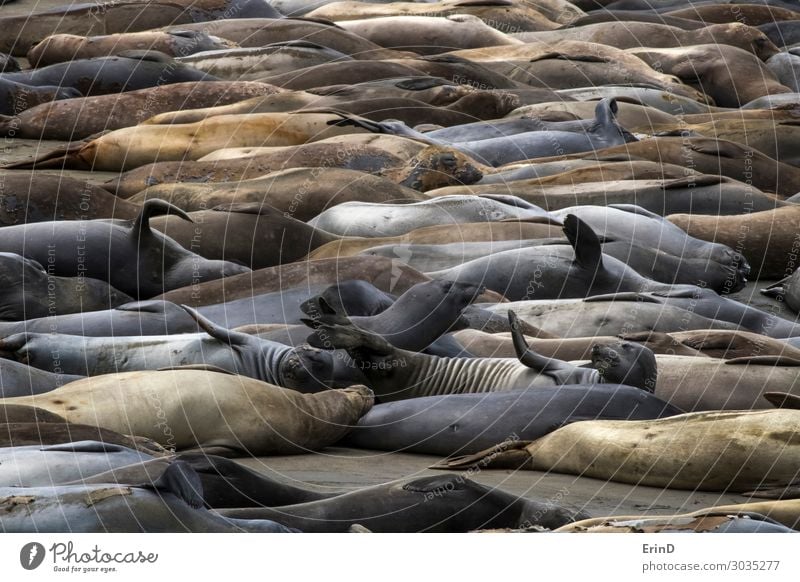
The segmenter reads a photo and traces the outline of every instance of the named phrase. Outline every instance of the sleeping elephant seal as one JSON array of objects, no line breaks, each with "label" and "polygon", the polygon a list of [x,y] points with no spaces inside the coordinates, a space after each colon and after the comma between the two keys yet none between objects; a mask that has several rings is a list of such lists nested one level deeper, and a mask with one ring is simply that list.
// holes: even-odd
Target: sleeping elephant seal
[{"label": "sleeping elephant seal", "polygon": [[491,488],[457,475],[423,477],[361,489],[324,500],[273,508],[251,508],[219,510],[220,515],[240,519],[275,519],[290,527],[295,527],[305,532],[346,532],[354,524],[359,524],[374,532],[398,533],[425,532],[466,532],[475,530],[536,525],[552,529],[579,519],[582,513],[556,504],[529,500],[511,495],[497,488]]},{"label": "sleeping elephant seal", "polygon": [[591,420],[568,425],[532,442],[506,442],[477,454],[454,458],[435,467],[456,470],[477,466],[484,468],[519,468],[577,475],[609,481],[664,488],[721,492],[742,492],[765,486],[787,485],[797,481],[800,470],[800,442],[795,436],[800,418],[800,410],[766,410],[765,411],[697,412],[653,420]]},{"label": "sleeping elephant seal", "polygon": [[197,52],[228,48],[236,45],[229,41],[196,31],[146,31],[87,37],[65,34],[56,34],[46,38],[28,51],[27,58],[31,67],[39,68],[72,60],[114,56],[128,50],[155,50],[173,57],[183,56]]},{"label": "sleeping elephant seal", "polygon": [[[70,87],[48,86],[34,86],[6,79],[0,73],[0,115],[7,116],[14,116],[28,109],[38,105],[55,101],[81,97],[81,92]],[[10,129],[4,133],[9,134]]]},{"label": "sleeping elephant seal", "polygon": [[1,74],[4,79],[34,86],[56,86],[75,89],[85,96],[100,95],[140,89],[163,84],[196,81],[218,81],[218,78],[185,65],[179,64],[168,58],[160,59],[150,54],[127,57],[119,56],[84,59],[60,63],[37,69]]},{"label": "sleeping elephant seal", "polygon": [[135,298],[146,298],[187,285],[251,271],[247,267],[228,262],[203,259],[150,227],[149,218],[154,215],[172,213],[191,220],[184,212],[160,200],[150,200],[143,205],[139,214],[134,221],[110,220],[43,222],[0,228],[0,251],[19,253],[49,267],[50,273],[60,276],[90,277],[106,281],[119,290]]},{"label": "sleeping elephant seal", "polygon": [[202,483],[192,469],[180,463],[173,463],[156,482],[137,485],[120,484],[113,482],[104,484],[31,487],[0,487],[0,505],[3,510],[0,519],[0,529],[6,532],[27,533],[125,533],[210,532],[223,533],[246,532],[280,533],[293,531],[273,521],[228,519],[200,508],[202,504]]},{"label": "sleeping elephant seal", "polygon": [[48,174],[32,171],[18,171],[4,172],[0,171],[0,226],[7,226],[37,222],[61,220],[120,219],[133,219],[140,213],[140,206],[129,203],[113,195],[103,188],[83,180],[59,174]]},{"label": "sleeping elephant seal", "polygon": [[103,281],[86,277],[62,277],[54,275],[37,262],[13,253],[0,252],[0,321],[24,321],[29,319],[113,308],[131,301],[131,297],[115,289]]},{"label": "sleeping elephant seal", "polygon": [[0,398],[6,398],[44,393],[70,382],[81,379],[83,376],[65,374],[61,371],[56,373],[43,370],[9,359],[2,358],[0,362]]},{"label": "sleeping elephant seal", "polygon": [[168,215],[150,218],[151,227],[180,244],[186,249],[208,259],[237,262],[253,269],[269,267],[299,260],[320,246],[339,239],[339,237],[312,227],[301,221],[291,217],[268,205],[257,203],[240,203],[218,206],[208,210],[201,210],[188,213],[193,222],[189,222],[173,215]]},{"label": "sleeping elephant seal", "polygon": [[760,59],[748,51],[731,46],[719,44],[699,44],[694,46],[664,49],[642,48],[627,51],[660,70],[677,77],[713,98],[715,105],[736,108],[756,98],[771,94],[789,93],[791,89],[780,83],[776,77]]},{"label": "sleeping elephant seal", "polygon": [[79,142],[47,153],[32,160],[10,164],[5,167],[20,169],[64,168],[94,170],[123,171],[159,161],[196,160],[222,147],[271,146],[284,146],[297,145],[338,135],[363,132],[361,127],[342,127],[328,122],[341,120],[345,115],[327,110],[319,112],[277,113],[217,116],[192,124],[164,125],[140,125],[116,130],[86,142]]},{"label": "sleeping elephant seal", "polygon": [[43,395],[5,399],[2,403],[31,405],[60,414],[69,422],[89,423],[120,432],[138,434],[177,450],[198,448],[208,452],[223,452],[236,455],[298,454],[320,449],[339,441],[373,404],[372,392],[361,386],[310,394],[303,394],[245,377],[198,370],[172,370],[157,372],[130,372],[83,379]]},{"label": "sleeping elephant seal", "polygon": [[[72,141],[86,138],[97,133],[134,126],[154,115],[179,108],[200,107],[233,103],[256,96],[274,94],[278,88],[256,82],[222,81],[211,83],[195,81],[146,88],[134,91],[89,97],[82,97],[74,89],[62,89],[74,98],[51,101],[35,106],[37,102],[29,100],[29,109],[0,118],[0,136],[14,134],[17,138]],[[31,91],[42,89],[31,87]]]},{"label": "sleeping elephant seal", "polygon": [[665,516],[617,516],[585,520],[564,526],[555,531],[559,533],[719,533],[796,533],[795,530],[774,520],[736,505],[730,505],[721,509],[713,508],[688,514]]},{"label": "sleeping elephant seal", "polygon": [[150,455],[125,447],[98,441],[79,441],[62,444],[45,446],[30,445],[0,448],[0,487],[34,487],[60,484],[79,479],[86,476],[144,462],[154,458]]},{"label": "sleeping elephant seal", "polygon": [[767,62],[767,66],[782,84],[788,87],[795,92],[800,91],[800,79],[797,78],[800,73],[800,58],[796,50],[779,53],[772,57]]},{"label": "sleeping elephant seal", "polygon": [[417,398],[377,405],[359,421],[358,425],[345,437],[344,443],[357,448],[445,456],[476,453],[514,435],[521,440],[533,440],[572,422],[591,419],[640,420],[659,418],[682,413],[679,409],[639,389],[615,384],[565,385],[555,387],[537,387],[525,390],[479,394],[455,394]]}]

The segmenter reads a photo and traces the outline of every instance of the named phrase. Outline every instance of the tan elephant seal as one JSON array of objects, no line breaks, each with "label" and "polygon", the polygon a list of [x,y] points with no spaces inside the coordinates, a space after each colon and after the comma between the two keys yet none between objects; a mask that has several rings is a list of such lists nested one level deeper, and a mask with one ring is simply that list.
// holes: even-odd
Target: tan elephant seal
[{"label": "tan elephant seal", "polygon": [[[312,18],[321,18],[337,22],[393,16],[419,16],[442,17],[460,14],[468,14],[479,18],[488,25],[507,34],[524,31],[551,30],[559,27],[570,9],[574,18],[583,13],[565,1],[551,0],[535,4],[512,2],[508,0],[483,0],[479,2],[459,0],[445,0],[438,2],[429,3],[409,2],[393,2],[385,4],[346,1],[329,3],[316,9],[306,15]],[[563,20],[554,21],[549,16],[559,17]],[[554,9],[557,2],[560,9]]]},{"label": "tan elephant seal", "polygon": [[329,123],[342,119],[342,115],[334,112],[298,113],[276,113],[220,116],[212,117],[196,123],[176,125],[142,125],[116,130],[85,143],[79,143],[49,153],[30,161],[7,166],[26,169],[62,168],[123,171],[159,161],[196,160],[221,147],[298,145],[341,134],[365,132],[360,127],[340,126]]},{"label": "tan elephant seal", "polygon": [[101,132],[134,126],[157,114],[178,109],[230,104],[258,96],[272,95],[280,91],[277,87],[255,82],[226,81],[212,82],[199,81],[162,85],[133,91],[103,95],[60,100],[42,104],[23,111],[14,116],[0,117],[0,135],[11,135],[23,139],[71,141],[88,137]]},{"label": "tan elephant seal", "polygon": [[338,26],[383,47],[392,49],[409,50],[422,55],[432,55],[453,50],[477,48],[490,46],[519,45],[523,42],[487,25],[478,17],[465,14],[455,14],[442,17],[430,16],[397,16],[379,17],[357,20],[338,21]]},{"label": "tan elephant seal", "polygon": [[800,425],[800,410],[779,410],[689,413],[656,420],[634,421],[590,420],[571,424],[534,441],[506,442],[474,455],[454,458],[435,467],[453,470],[475,467],[528,469],[536,471],[549,471],[624,483],[664,488],[709,491],[742,492],[765,486],[783,486],[797,481],[800,476],[800,439],[795,438]]},{"label": "tan elephant seal", "polygon": [[358,419],[372,407],[374,397],[368,389],[358,386],[342,390],[330,390],[315,394],[304,394],[240,376],[197,370],[173,370],[158,372],[132,372],[99,376],[78,381],[43,395],[2,400],[2,404],[28,404],[59,414],[69,422],[92,424],[119,432],[147,437],[168,448],[181,449],[199,448],[207,452],[220,451],[231,453],[259,455],[302,453],[317,450],[338,441]]},{"label": "tan elephant seal", "polygon": [[666,16],[700,21],[706,23],[718,23],[739,22],[751,26],[758,26],[779,21],[789,21],[798,19],[797,12],[780,7],[754,3],[752,4],[715,4],[692,6],[664,13]]},{"label": "tan elephant seal", "polygon": [[759,97],[783,93],[791,93],[791,89],[781,84],[775,75],[757,56],[743,49],[723,44],[699,44],[685,47],[660,49],[648,48],[628,49],[626,52],[639,58],[656,70],[678,77],[685,83],[710,96],[718,106],[737,108]]},{"label": "tan elephant seal", "polygon": [[[782,278],[790,275],[799,267],[797,233],[800,232],[800,206],[792,204],[781,208],[732,216],[681,214],[670,215],[666,218],[695,238],[730,245],[743,255],[751,265],[753,278]],[[781,174],[775,177],[782,181],[792,177]]]},{"label": "tan elephant seal", "polygon": [[775,339],[762,334],[741,330],[692,330],[688,331],[667,333],[643,332],[635,334],[625,334],[624,339],[642,343],[655,352],[676,355],[704,355],[714,358],[730,359],[763,356],[780,356],[800,361],[800,350],[783,340]]}]

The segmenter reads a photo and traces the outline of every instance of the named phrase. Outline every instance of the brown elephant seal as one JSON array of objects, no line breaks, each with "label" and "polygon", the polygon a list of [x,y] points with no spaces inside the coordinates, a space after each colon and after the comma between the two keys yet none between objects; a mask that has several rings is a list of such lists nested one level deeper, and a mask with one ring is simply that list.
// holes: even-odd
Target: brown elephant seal
[{"label": "brown elephant seal", "polygon": [[483,176],[483,166],[466,155],[452,148],[437,146],[425,146],[409,139],[371,134],[350,134],[354,139],[328,140],[284,148],[275,148],[268,152],[261,150],[254,154],[233,159],[222,157],[206,161],[164,162],[149,164],[125,173],[103,186],[123,198],[129,198],[151,186],[179,183],[192,183],[199,184],[243,181],[294,168],[314,168],[318,171],[341,169],[369,173],[386,179],[400,186],[422,191],[453,185],[474,183]]},{"label": "brown elephant seal", "polygon": [[188,213],[194,224],[171,215],[156,217],[149,221],[153,228],[160,231],[186,248],[206,258],[238,262],[254,269],[269,267],[299,260],[323,244],[339,239],[335,236],[314,228],[268,205],[259,204],[234,204]]},{"label": "brown elephant seal", "polygon": [[780,83],[772,71],[755,55],[743,49],[723,44],[699,44],[687,47],[658,49],[648,48],[628,49],[627,52],[638,57],[651,66],[668,74],[673,75],[711,97],[717,106],[737,108],[757,98],[773,94],[788,93],[792,90]]},{"label": "brown elephant seal", "polygon": [[[534,6],[527,3],[517,3],[506,0],[484,0],[480,2],[446,0],[432,3],[406,2],[393,2],[385,4],[345,1],[328,3],[308,13],[310,18],[322,18],[337,22],[393,16],[414,16],[443,17],[459,14],[468,14],[479,18],[488,25],[507,34],[526,31],[557,29],[562,20],[554,21],[549,17],[567,18],[566,12],[571,12],[574,17],[582,13],[567,2],[559,2],[558,9],[551,9],[545,15],[545,7],[538,3]],[[551,1],[551,8],[556,3]]]},{"label": "brown elephant seal", "polygon": [[695,20],[707,23],[717,23],[740,22],[749,26],[758,26],[775,22],[797,20],[798,16],[796,11],[780,7],[754,3],[750,4],[712,4],[706,5],[699,5],[666,12],[666,16]]},{"label": "brown elephant seal", "polygon": [[89,170],[125,171],[150,163],[161,161],[196,160],[221,147],[284,145],[297,145],[341,134],[364,132],[360,127],[331,125],[327,122],[341,120],[343,114],[321,112],[317,113],[282,113],[218,116],[195,123],[176,125],[143,125],[116,130],[87,142],[79,142],[28,161],[6,166],[20,169],[66,168]]},{"label": "brown elephant seal", "polygon": [[345,30],[331,22],[322,20],[293,19],[245,18],[232,18],[206,22],[202,22],[170,27],[166,30],[179,30],[200,31],[235,42],[242,47],[262,47],[270,44],[302,40],[320,45],[360,60],[399,58],[413,53],[386,49],[351,32]]},{"label": "brown elephant seal", "polygon": [[182,108],[194,108],[215,105],[224,105],[262,95],[269,95],[279,92],[278,88],[256,82],[222,81],[211,83],[202,81],[170,84],[121,93],[88,97],[77,97],[44,103],[7,117],[0,117],[0,135],[12,135],[18,138],[71,141],[85,138],[101,132],[134,126],[156,114]]},{"label": "brown elephant seal", "polygon": [[751,52],[763,61],[778,53],[778,49],[766,35],[757,28],[737,22],[713,25],[690,31],[663,24],[624,21],[599,23],[546,32],[517,33],[514,37],[525,42],[546,42],[551,43],[570,40],[603,44],[622,49],[642,47],[655,48],[671,48],[707,44],[726,44]]},{"label": "brown elephant seal", "polygon": [[147,31],[88,37],[66,34],[57,34],[46,38],[27,52],[27,59],[32,67],[40,67],[76,59],[111,56],[127,50],[156,50],[173,57],[177,57],[202,51],[230,48],[235,45],[229,41],[212,37],[202,32],[194,31],[174,31],[168,32]]},{"label": "brown elephant seal", "polygon": [[316,394],[304,394],[240,376],[195,370],[173,370],[158,372],[132,372],[100,376],[75,382],[44,395],[7,399],[2,403],[31,405],[60,414],[68,422],[91,423],[101,427],[148,437],[166,447],[176,449],[200,449],[207,452],[224,451],[228,453],[260,455],[302,453],[320,449],[338,441],[373,404],[373,394],[363,387],[327,391]]},{"label": "brown elephant seal", "polygon": [[[772,210],[729,216],[679,214],[668,216],[668,220],[696,238],[735,246],[751,265],[753,278],[780,278],[790,276],[798,268],[796,241],[796,234],[800,228],[800,207],[791,205]],[[782,180],[786,177],[782,174],[778,178]]]},{"label": "brown elephant seal", "polygon": [[444,16],[391,16],[341,21],[337,25],[385,48],[407,50],[424,55],[433,55],[453,50],[477,48],[489,46],[516,45],[522,42],[486,24],[478,17],[466,14],[456,14]]},{"label": "brown elephant seal", "polygon": [[773,338],[762,334],[741,330],[692,330],[690,331],[665,333],[645,332],[624,335],[625,339],[642,343],[657,353],[673,355],[704,355],[714,358],[730,359],[761,356],[781,356],[800,361],[800,348],[794,347],[785,341]]},{"label": "brown elephant seal", "polygon": [[291,168],[256,178],[234,182],[220,182],[204,184],[176,183],[153,186],[128,199],[131,203],[140,204],[153,199],[162,199],[186,211],[199,211],[226,204],[266,204],[294,219],[305,221],[312,219],[328,209],[347,202],[362,201],[373,203],[392,203],[428,200],[427,196],[415,190],[401,186],[389,180],[362,172],[338,168]]},{"label": "brown elephant seal", "polygon": [[[761,191],[775,193],[783,197],[789,197],[800,191],[800,169],[776,160],[750,147],[730,141],[703,137],[661,137],[633,142],[596,151],[589,154],[568,154],[569,159],[609,160],[619,161],[624,158],[642,159],[679,165],[704,174],[728,176],[740,182],[751,183]],[[539,159],[540,163],[560,161],[560,157]]]},{"label": "brown elephant seal", "polygon": [[162,299],[193,307],[226,303],[233,300],[251,297],[258,294],[269,293],[303,285],[326,284],[331,285],[342,281],[358,279],[370,283],[382,291],[393,293],[402,293],[415,284],[429,279],[417,271],[395,261],[381,257],[348,257],[341,259],[330,259],[299,262],[254,271],[241,278],[228,278],[225,285],[209,285],[201,284],[176,290],[165,294]]},{"label": "brown elephant seal", "polygon": [[101,187],[71,177],[37,172],[15,171],[0,173],[0,225],[4,226],[45,221],[62,220],[86,220],[102,218],[133,219],[139,214],[139,206],[117,198]]},{"label": "brown elephant seal", "polygon": [[454,470],[478,466],[482,468],[518,468],[578,475],[610,481],[664,488],[709,491],[742,492],[765,486],[787,485],[797,481],[800,462],[800,442],[794,437],[800,418],[800,410],[765,410],[748,412],[697,412],[656,420],[632,421],[592,420],[571,424],[532,442],[512,442],[500,444],[478,454],[454,458],[435,467]]}]

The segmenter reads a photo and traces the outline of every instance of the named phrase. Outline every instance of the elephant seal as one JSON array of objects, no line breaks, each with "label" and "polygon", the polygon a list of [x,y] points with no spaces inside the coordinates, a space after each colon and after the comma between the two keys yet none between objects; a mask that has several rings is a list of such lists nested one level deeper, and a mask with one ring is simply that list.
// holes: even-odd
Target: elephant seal
[{"label": "elephant seal", "polygon": [[139,301],[125,304],[112,309],[45,317],[12,322],[0,322],[0,336],[5,337],[12,334],[25,332],[38,333],[59,333],[73,335],[108,337],[116,335],[155,335],[189,333],[198,331],[197,323],[178,305],[164,301]]},{"label": "elephant seal", "polygon": [[672,48],[708,44],[723,44],[733,46],[752,53],[763,61],[778,53],[778,49],[763,32],[753,27],[735,21],[730,23],[712,25],[689,31],[670,25],[630,21],[616,22],[612,21],[579,26],[553,31],[518,33],[513,37],[526,42],[545,42],[550,43],[571,40],[609,45],[619,49],[625,49],[641,47],[658,48]]},{"label": "elephant seal", "polygon": [[[453,350],[460,352],[461,346],[450,347],[441,337],[458,322],[464,309],[484,290],[479,286],[448,281],[426,281],[413,286],[396,300],[391,306],[375,315],[346,317],[345,313],[334,309],[323,296],[312,297],[300,307],[310,318],[302,320],[311,327],[338,321],[343,318],[350,323],[380,336],[398,348],[411,351],[420,351],[440,355],[451,355]],[[332,294],[329,288],[327,294]]]},{"label": "elephant seal", "polygon": [[697,412],[653,420],[632,421],[594,420],[570,424],[532,442],[505,442],[475,455],[454,458],[436,467],[451,470],[477,466],[484,468],[511,467],[571,474],[624,483],[665,488],[736,493],[770,485],[787,485],[797,481],[800,443],[793,438],[800,414],[797,410],[768,410],[747,412]]},{"label": "elephant seal", "polygon": [[339,26],[385,48],[407,50],[424,55],[434,55],[453,50],[476,48],[491,46],[523,44],[522,42],[486,24],[478,17],[466,14],[443,16],[390,16],[340,21]]},{"label": "elephant seal", "polygon": [[5,226],[37,222],[58,220],[121,219],[134,219],[140,212],[140,206],[128,203],[111,194],[103,188],[79,179],[63,175],[21,171],[0,172],[0,225]]},{"label": "elephant seal", "polygon": [[[164,184],[150,187],[129,198],[131,203],[142,204],[149,200],[164,200],[186,211],[200,211],[219,206],[233,204],[268,205],[281,212],[287,217],[302,221],[308,221],[327,210],[349,204],[374,204],[382,207],[386,203],[397,203],[407,201],[425,201],[429,197],[415,190],[396,184],[388,179],[353,170],[338,168],[290,168],[255,178],[233,182],[214,182],[206,184],[186,183]],[[341,234],[309,221],[308,226],[336,235]]]},{"label": "elephant seal", "polygon": [[79,479],[83,476],[109,471],[113,469],[147,461],[154,458],[134,449],[98,441],[77,441],[63,444],[43,446],[39,445],[17,446],[0,448],[0,487],[34,487],[60,484]]},{"label": "elephant seal", "polygon": [[[341,120],[344,114],[327,112],[311,113],[302,112],[265,114],[218,116],[194,124],[168,125],[141,125],[116,130],[87,142],[81,142],[53,151],[31,160],[8,165],[7,168],[26,169],[61,168],[123,171],[159,161],[195,160],[221,147],[284,145],[296,145],[336,135],[364,131],[357,127],[341,127],[327,122]],[[158,143],[160,147],[154,148],[152,143]]]},{"label": "elephant seal", "polygon": [[308,221],[309,225],[336,235],[354,237],[381,237],[401,235],[421,227],[436,225],[455,225],[482,221],[491,222],[507,220],[537,220],[543,222],[550,222],[544,210],[513,197],[475,196],[456,195],[429,199],[419,202],[400,204],[361,202],[344,202],[323,211]]},{"label": "elephant seal", "polygon": [[5,532],[28,533],[106,533],[110,532],[125,533],[208,532],[225,533],[244,532],[281,533],[294,531],[273,521],[228,519],[198,507],[202,504],[201,482],[192,469],[176,463],[169,467],[157,482],[138,486],[113,483],[86,485],[69,485],[34,487],[0,487],[0,502],[6,510],[0,518],[0,526]]},{"label": "elephant seal", "polygon": [[658,357],[659,380],[655,392],[660,398],[687,411],[768,409],[773,406],[764,396],[771,392],[783,392],[796,396],[800,395],[800,387],[797,382],[798,361],[785,356],[769,356],[763,355],[725,360],[720,359],[662,355]]},{"label": "elephant seal", "polygon": [[768,60],[766,64],[770,71],[775,75],[779,82],[788,87],[794,92],[800,91],[800,80],[798,80],[798,73],[800,73],[800,56],[791,52],[782,52],[775,55]]},{"label": "elephant seal", "polygon": [[596,518],[573,523],[557,529],[559,533],[721,533],[797,533],[790,528],[756,512],[749,511],[744,507],[732,505],[720,510],[714,508],[675,516],[635,516]]},{"label": "elephant seal", "polygon": [[[389,133],[418,139],[432,145],[446,145],[456,148],[475,160],[488,166],[495,167],[519,161],[596,150],[638,140],[618,124],[615,119],[616,102],[612,100],[603,100],[597,105],[595,118],[587,123],[561,122],[567,126],[555,125],[556,129],[525,131],[521,133],[505,133],[501,123],[500,136],[481,138],[465,141],[442,139],[429,136],[413,130],[399,122],[389,121],[378,123],[346,118],[336,123],[342,125],[354,125],[378,133]],[[514,120],[504,124],[539,126],[535,121]],[[499,130],[489,130],[489,136]]]},{"label": "elephant seal", "polygon": [[554,299],[581,298],[613,291],[646,291],[667,290],[671,287],[643,277],[623,262],[604,254],[599,239],[590,226],[574,215],[568,213],[564,218],[564,232],[570,244],[532,246],[498,252],[483,258],[474,259],[448,269],[425,273],[435,279],[459,281],[483,286],[502,295],[512,301],[536,299]]},{"label": "elephant seal", "polygon": [[68,34],[57,34],[47,37],[28,51],[26,57],[31,67],[38,68],[73,60],[112,56],[128,50],[155,50],[173,57],[178,57],[202,51],[229,48],[233,46],[231,42],[196,31],[146,31],[87,37]]},{"label": "elephant seal", "polygon": [[82,378],[82,376],[65,374],[61,371],[57,372],[50,372],[36,368],[8,359],[1,359],[0,364],[0,398],[5,398],[44,393],[68,383]]},{"label": "elephant seal", "polygon": [[[763,356],[781,356],[800,361],[800,350],[787,342],[758,333],[740,330],[733,331],[715,330],[691,330],[683,332],[674,332],[667,334],[645,332],[624,335],[624,339],[642,343],[658,353],[673,355],[696,355],[703,354],[714,358],[729,359]],[[695,353],[679,353],[680,346],[684,346]],[[662,351],[661,345],[667,350]]]},{"label": "elephant seal", "polygon": [[308,532],[345,532],[354,524],[360,524],[373,532],[399,533],[406,532],[465,532],[479,529],[516,526],[524,524],[554,528],[576,520],[582,513],[556,504],[529,500],[511,495],[497,488],[490,488],[460,476],[447,475],[416,478],[362,489],[324,500],[273,508],[252,508],[219,510],[219,514],[229,518],[242,519],[279,519],[282,524]]},{"label": "elephant seal", "polygon": [[171,215],[150,218],[151,227],[177,242],[186,249],[208,259],[238,262],[254,269],[259,269],[299,260],[320,246],[340,239],[339,238],[293,218],[266,204],[243,204],[239,203],[215,207],[210,210],[202,210],[188,213],[193,223]]},{"label": "elephant seal", "polygon": [[106,281],[114,287],[135,298],[145,298],[189,284],[251,271],[246,267],[228,262],[203,259],[152,229],[149,224],[150,215],[174,213],[188,220],[192,220],[177,208],[159,200],[150,200],[143,205],[139,214],[134,221],[110,220],[41,222],[0,228],[0,250],[21,254],[42,264],[47,264],[50,273],[60,276],[90,277]]},{"label": "elephant seal", "polygon": [[556,387],[538,387],[524,390],[481,394],[455,394],[417,398],[377,405],[365,415],[343,441],[347,445],[365,449],[415,453],[445,456],[476,453],[514,435],[520,440],[534,440],[564,425],[589,419],[643,420],[679,414],[683,411],[639,389],[620,385],[601,384],[597,385],[564,385]]},{"label": "elephant seal", "polygon": [[792,274],[797,267],[795,237],[800,220],[800,210],[794,204],[773,210],[730,216],[697,215],[683,214],[670,215],[666,218],[689,235],[698,239],[736,246],[738,250],[752,266],[752,274],[756,279],[783,278]]},{"label": "elephant seal", "polygon": [[[57,86],[34,86],[2,78],[3,72],[0,76],[0,115],[7,116],[14,116],[38,105],[54,101],[80,97],[81,93],[77,90],[72,88],[64,88]],[[6,136],[12,130],[6,130]]]},{"label": "elephant seal", "polygon": [[346,373],[334,369],[337,363],[331,353],[302,346],[296,348],[225,329],[207,319],[190,308],[185,308],[208,335],[184,334],[176,336],[127,336],[99,337],[25,333],[12,335],[0,340],[0,352],[6,358],[16,360],[54,374],[74,374],[77,378],[122,372],[154,370],[188,366],[208,366],[268,383],[302,392],[316,392],[331,387],[337,388],[350,386],[361,377],[353,374],[348,378],[342,378]]},{"label": "elephant seal", "polygon": [[[625,383],[651,392],[654,388],[657,373],[655,358],[649,350],[638,345],[624,342],[614,346],[598,346],[592,350],[592,367],[582,368],[564,362],[552,361],[530,351],[523,340],[515,340],[515,347],[519,359],[479,358],[450,358],[425,355],[397,349],[379,336],[352,326],[323,324],[307,339],[312,346],[324,349],[345,349],[363,372],[370,386],[383,403],[423,396],[517,390],[533,386],[556,386],[568,384]],[[515,321],[510,314],[513,332]]]},{"label": "elephant seal", "polygon": [[791,275],[772,285],[766,288],[761,290],[761,293],[767,296],[776,298],[780,301],[785,302],[794,312],[800,312],[800,269],[794,271]]},{"label": "elephant seal", "polygon": [[[786,7],[766,5],[755,2],[738,2],[734,4],[715,3],[704,5],[695,5],[666,12],[666,15],[675,17],[701,21],[705,23],[714,23],[739,22],[751,26],[758,26],[772,22],[796,20],[798,16],[795,5],[786,3]],[[674,6],[681,6],[677,2]]]},{"label": "elephant seal", "polygon": [[781,84],[772,72],[758,57],[747,51],[736,47],[720,44],[698,44],[688,47],[661,49],[645,48],[631,49],[627,51],[652,66],[657,66],[666,73],[677,76],[683,81],[710,96],[718,106],[736,108],[756,98],[771,94],[789,93],[791,89]]},{"label": "elephant seal", "polygon": [[[210,453],[221,451],[237,455],[295,454],[319,449],[337,442],[373,404],[373,394],[362,386],[310,394],[303,394],[240,376],[195,370],[173,370],[158,372],[130,372],[83,379],[43,395],[5,399],[2,403],[31,405],[56,412],[69,422],[88,423],[153,439],[160,444],[180,450],[198,448]],[[226,422],[208,422],[212,418],[225,418]],[[154,417],[164,422],[153,422]]]},{"label": "elephant seal", "polygon": [[[210,83],[203,81],[196,81],[144,88],[139,90],[82,98],[74,89],[65,89],[61,91],[71,92],[70,99],[63,99],[37,105],[32,101],[29,109],[0,118],[0,135],[8,136],[12,134],[18,138],[72,141],[86,138],[100,132],[134,126],[156,114],[181,108],[187,108],[229,104],[260,95],[268,95],[276,92],[277,88],[255,82],[221,81]],[[31,86],[30,91],[38,90]]]},{"label": "elephant seal", "polygon": [[335,493],[323,493],[305,489],[276,481],[237,462],[223,457],[198,453],[186,453],[158,458],[131,466],[118,468],[112,471],[84,477],[78,482],[64,484],[99,484],[112,482],[123,483],[149,483],[157,480],[169,466],[176,462],[180,462],[190,467],[197,473],[202,485],[202,495],[204,504],[210,508],[232,508],[270,506],[281,506],[318,500],[333,497]]},{"label": "elephant seal", "polygon": [[[428,147],[408,139],[370,134],[350,134],[345,142],[327,140],[290,147],[269,149],[245,158],[201,161],[163,162],[146,165],[125,173],[103,186],[125,199],[149,187],[165,183],[183,182],[192,183],[221,182],[234,182],[294,168],[340,168],[374,174],[406,187],[422,191],[449,185],[474,183],[482,177],[481,165],[453,148]],[[387,142],[382,138],[390,137],[395,146],[400,142],[414,147],[416,151],[406,157],[403,152],[387,151],[386,147],[355,141],[355,136],[366,138],[370,142]]]},{"label": "elephant seal", "polygon": [[800,43],[800,27],[796,19],[787,21],[776,21],[763,24],[756,27],[761,31],[777,46],[782,47],[788,47],[795,44]]},{"label": "elephant seal", "polygon": [[86,277],[77,278],[55,276],[35,260],[28,259],[13,253],[0,252],[0,321],[22,321],[29,319],[113,308],[131,301],[131,297],[117,290],[103,281]]},{"label": "elephant seal", "polygon": [[588,102],[610,97],[637,105],[651,108],[657,111],[675,116],[688,114],[705,113],[718,109],[706,103],[697,101],[696,98],[683,96],[674,92],[647,84],[620,84],[616,85],[583,86],[555,91],[560,97],[567,97],[582,102]]},{"label": "elephant seal", "polygon": [[102,95],[146,88],[161,84],[197,81],[215,81],[220,80],[211,75],[177,63],[171,60],[159,60],[149,55],[144,55],[131,58],[121,56],[84,59],[60,63],[37,69],[1,74],[4,79],[34,86],[56,86],[75,89],[85,96]]}]

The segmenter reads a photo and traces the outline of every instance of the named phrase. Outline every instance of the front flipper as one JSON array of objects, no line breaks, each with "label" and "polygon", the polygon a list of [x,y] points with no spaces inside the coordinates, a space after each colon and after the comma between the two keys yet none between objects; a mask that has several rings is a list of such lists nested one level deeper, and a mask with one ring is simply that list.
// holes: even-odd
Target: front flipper
[{"label": "front flipper", "polygon": [[149,488],[159,491],[171,493],[175,495],[184,501],[193,508],[198,508],[202,507],[204,503],[202,482],[198,474],[188,463],[181,461],[172,462],[158,479],[150,485],[143,485],[142,488]]},{"label": "front flipper", "polygon": [[519,320],[516,314],[512,310],[508,310],[508,317],[511,329],[512,342],[519,361],[526,366],[543,374],[554,375],[567,370],[572,370],[575,366],[559,360],[542,356],[531,350],[524,336],[519,328]]}]

